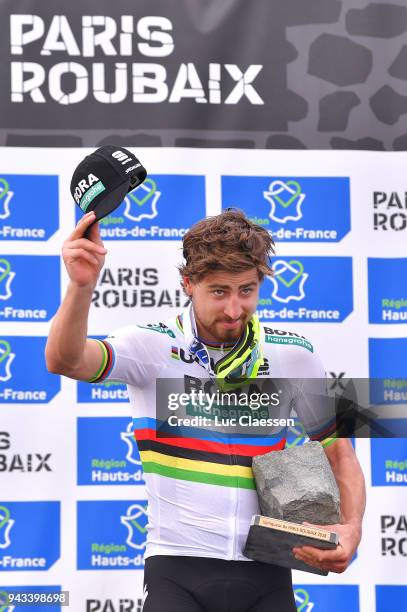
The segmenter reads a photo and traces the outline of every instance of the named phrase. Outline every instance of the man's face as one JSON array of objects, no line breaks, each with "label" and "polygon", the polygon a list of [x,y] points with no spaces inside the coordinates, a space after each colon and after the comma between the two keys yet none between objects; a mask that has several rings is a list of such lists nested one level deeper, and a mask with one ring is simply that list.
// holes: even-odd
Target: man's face
[{"label": "man's face", "polygon": [[241,335],[247,323],[257,308],[260,284],[256,268],[239,273],[233,273],[225,271],[215,271],[210,273],[197,283],[192,283],[188,278],[184,277],[184,286],[187,293],[192,299],[198,334],[202,339],[211,342],[225,342],[237,340]]}]

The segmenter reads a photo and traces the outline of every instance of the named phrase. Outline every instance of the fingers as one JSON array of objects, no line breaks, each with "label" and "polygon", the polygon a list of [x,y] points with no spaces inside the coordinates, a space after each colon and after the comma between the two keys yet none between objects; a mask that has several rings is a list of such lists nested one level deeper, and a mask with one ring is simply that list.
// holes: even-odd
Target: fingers
[{"label": "fingers", "polygon": [[75,240],[65,243],[65,249],[72,249],[83,248],[87,250],[96,254],[105,255],[107,252],[103,245],[96,244],[93,242],[84,238],[80,238]]},{"label": "fingers", "polygon": [[91,241],[95,243],[103,246],[103,243],[100,236],[99,222],[94,222],[90,227],[88,233],[88,237]]},{"label": "fingers", "polygon": [[86,231],[95,220],[95,214],[93,210],[83,216],[78,222],[74,230],[68,238],[68,241],[72,241],[83,237]]},{"label": "fingers", "polygon": [[338,549],[326,551],[312,547],[293,548],[293,553],[296,559],[304,562],[313,567],[315,567],[324,571],[330,571],[338,573],[342,573],[347,567],[349,563],[347,556],[344,550],[340,545],[336,548]]},{"label": "fingers", "polygon": [[82,248],[78,248],[74,249],[69,249],[66,260],[68,264],[79,259],[85,260],[92,265],[99,265],[100,261],[93,255],[88,251]]}]

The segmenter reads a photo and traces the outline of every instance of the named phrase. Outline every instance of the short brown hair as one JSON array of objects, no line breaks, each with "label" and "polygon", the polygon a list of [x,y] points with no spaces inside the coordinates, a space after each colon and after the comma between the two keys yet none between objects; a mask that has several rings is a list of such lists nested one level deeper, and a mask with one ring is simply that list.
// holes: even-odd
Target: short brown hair
[{"label": "short brown hair", "polygon": [[186,262],[178,268],[182,277],[187,277],[193,282],[199,281],[211,271],[224,270],[231,272],[241,272],[254,267],[258,270],[259,281],[263,280],[264,276],[273,274],[269,263],[271,255],[275,253],[273,239],[267,230],[249,220],[242,211],[235,209],[228,209],[219,215],[202,219],[190,228],[183,238],[183,255]]}]

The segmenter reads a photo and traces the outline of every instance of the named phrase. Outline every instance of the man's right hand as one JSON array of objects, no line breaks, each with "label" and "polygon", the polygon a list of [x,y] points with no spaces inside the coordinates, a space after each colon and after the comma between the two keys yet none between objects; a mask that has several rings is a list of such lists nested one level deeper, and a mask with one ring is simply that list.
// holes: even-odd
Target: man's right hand
[{"label": "man's right hand", "polygon": [[[95,213],[92,211],[82,217],[77,224],[74,230],[64,243],[62,250],[63,260],[70,278],[73,283],[79,287],[83,287],[88,286],[93,287],[96,285],[99,274],[104,264],[105,256],[107,252],[100,237],[99,226],[98,221],[91,226],[95,219]],[[90,228],[87,237],[84,236],[89,227]]]}]

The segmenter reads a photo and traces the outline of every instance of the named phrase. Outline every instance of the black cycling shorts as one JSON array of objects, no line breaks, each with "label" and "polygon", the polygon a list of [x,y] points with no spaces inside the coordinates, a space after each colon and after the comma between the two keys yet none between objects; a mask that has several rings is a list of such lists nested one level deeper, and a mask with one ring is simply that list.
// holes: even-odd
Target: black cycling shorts
[{"label": "black cycling shorts", "polygon": [[231,561],[214,558],[179,556],[155,555],[145,559],[144,584],[144,603],[143,612],[297,612],[292,586],[291,571],[285,568],[254,561]]}]

